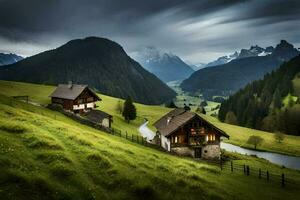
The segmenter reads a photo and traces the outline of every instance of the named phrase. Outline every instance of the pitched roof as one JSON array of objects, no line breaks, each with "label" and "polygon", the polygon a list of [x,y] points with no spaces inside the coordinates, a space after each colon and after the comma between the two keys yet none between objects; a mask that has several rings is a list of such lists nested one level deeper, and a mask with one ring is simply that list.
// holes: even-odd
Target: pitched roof
[{"label": "pitched roof", "polygon": [[161,134],[165,136],[169,136],[171,134],[179,128],[195,117],[197,117],[204,121],[215,129],[219,132],[224,136],[228,138],[230,137],[223,131],[215,126],[214,125],[193,112],[187,111],[184,109],[178,108],[171,111],[162,117],[157,121],[153,124],[156,128]]},{"label": "pitched roof", "polygon": [[101,121],[106,118],[112,118],[112,115],[109,114],[99,110],[92,110],[84,115],[90,120],[97,123],[100,121]]},{"label": "pitched roof", "polygon": [[82,85],[72,84],[71,86],[68,84],[59,84],[55,91],[49,96],[52,97],[60,98],[64,99],[75,100],[86,88],[90,91],[100,100],[102,100],[90,89],[89,89],[87,85]]}]

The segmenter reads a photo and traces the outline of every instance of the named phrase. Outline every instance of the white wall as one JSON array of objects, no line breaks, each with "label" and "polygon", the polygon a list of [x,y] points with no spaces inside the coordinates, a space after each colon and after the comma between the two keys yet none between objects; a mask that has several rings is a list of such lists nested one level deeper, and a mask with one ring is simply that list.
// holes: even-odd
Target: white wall
[{"label": "white wall", "polygon": [[104,120],[103,118],[101,125],[102,123],[102,126],[110,128],[109,127],[109,120],[110,119],[106,118]]},{"label": "white wall", "polygon": [[78,105],[79,106],[75,105],[73,106],[73,110],[75,110],[84,109],[84,107],[85,109],[84,104],[82,104]]},{"label": "white wall", "polygon": [[90,103],[87,103],[87,108],[94,108],[95,104],[94,102]]},{"label": "white wall", "polygon": [[165,149],[169,151],[171,150],[170,143],[170,139],[166,138],[165,136],[161,135],[161,146]]}]

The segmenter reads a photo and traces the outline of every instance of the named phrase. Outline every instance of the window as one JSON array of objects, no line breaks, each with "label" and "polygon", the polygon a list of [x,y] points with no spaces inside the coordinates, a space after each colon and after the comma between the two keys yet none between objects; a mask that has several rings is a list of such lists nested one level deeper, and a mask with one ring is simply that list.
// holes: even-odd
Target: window
[{"label": "window", "polygon": [[175,143],[178,143],[178,138],[179,137],[175,136]]},{"label": "window", "polygon": [[93,102],[94,100],[94,98],[92,97],[88,97],[87,100],[87,102]]},{"label": "window", "polygon": [[196,134],[196,130],[192,128],[191,130],[191,134],[194,135]]},{"label": "window", "polygon": [[215,134],[209,134],[208,136],[208,140],[206,141],[215,141]]}]

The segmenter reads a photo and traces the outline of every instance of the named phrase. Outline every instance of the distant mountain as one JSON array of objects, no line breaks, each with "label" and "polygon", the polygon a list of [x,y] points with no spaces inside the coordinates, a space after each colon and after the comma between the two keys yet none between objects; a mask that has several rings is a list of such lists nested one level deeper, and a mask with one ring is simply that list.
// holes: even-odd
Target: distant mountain
[{"label": "distant mountain", "polygon": [[[300,56],[298,56],[280,66],[280,68],[264,76],[265,77],[261,80],[253,82],[237,92],[222,103],[219,113],[219,119],[226,122],[257,129],[268,131],[278,131],[295,135],[300,135],[300,100],[299,102],[300,95],[299,90],[300,84]],[[284,44],[284,46],[290,48],[290,44]],[[287,51],[283,51],[280,54],[281,57]],[[277,48],[276,51],[281,50]]]},{"label": "distant mountain", "polygon": [[183,90],[193,93],[197,92],[201,92],[206,98],[210,98],[215,95],[229,95],[243,87],[250,82],[262,78],[266,73],[276,69],[285,61],[287,61],[299,54],[299,51],[290,44],[283,39],[274,49],[270,47],[264,49],[257,46],[252,47],[248,50],[242,50],[237,59],[234,59],[228,63],[221,65],[211,67],[207,67],[199,70],[194,73],[187,79],[182,82],[181,86]]},{"label": "distant mountain", "polygon": [[221,65],[231,62],[232,60],[244,58],[249,57],[264,56],[272,54],[274,47],[270,46],[270,47],[263,48],[258,46],[259,45],[254,45],[256,46],[252,46],[248,49],[241,49],[240,53],[239,51],[238,53],[237,51],[232,54],[220,57],[218,59],[207,64],[206,67]]},{"label": "distant mountain", "polygon": [[196,71],[203,68],[207,66],[207,64],[205,63],[197,63],[199,64],[190,65],[191,68],[195,71]]},{"label": "distant mountain", "polygon": [[0,79],[37,83],[52,84],[65,83],[71,80],[75,83],[86,84],[104,94],[124,98],[131,96],[137,102],[148,104],[160,104],[170,100],[177,94],[155,76],[144,69],[134,60],[129,57],[120,45],[108,39],[93,37],[89,37],[84,39],[79,39],[73,40],[56,49],[47,51],[25,59],[17,63],[0,68]]},{"label": "distant mountain", "polygon": [[24,58],[15,54],[9,53],[11,54],[0,53],[0,66],[5,65],[12,64],[19,61],[23,59]]},{"label": "distant mountain", "polygon": [[235,59],[240,55],[238,54],[240,53],[236,52],[230,55],[219,57],[218,59],[207,64],[206,67],[208,67],[220,65],[225,64]]},{"label": "distant mountain", "polygon": [[132,53],[132,57],[140,63],[143,67],[149,71],[154,74],[164,82],[168,82],[178,80],[182,80],[190,76],[194,71],[190,66],[183,61],[177,56],[173,54],[169,53],[162,52],[154,47],[147,47],[142,50],[138,52]]}]

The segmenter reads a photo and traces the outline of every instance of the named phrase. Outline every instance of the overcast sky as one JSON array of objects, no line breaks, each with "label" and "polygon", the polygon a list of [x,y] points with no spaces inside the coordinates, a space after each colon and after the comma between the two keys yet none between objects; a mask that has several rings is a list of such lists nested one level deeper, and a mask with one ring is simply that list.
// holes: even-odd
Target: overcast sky
[{"label": "overcast sky", "polygon": [[263,47],[279,43],[280,39],[285,39],[300,48],[300,0],[187,0],[75,0],[0,0],[0,52],[11,52],[28,56],[50,49],[55,48],[72,39],[93,36],[107,37],[121,44],[129,54],[147,46],[154,46],[165,51],[176,54],[188,62],[193,64],[210,61],[220,56],[257,44]]}]

